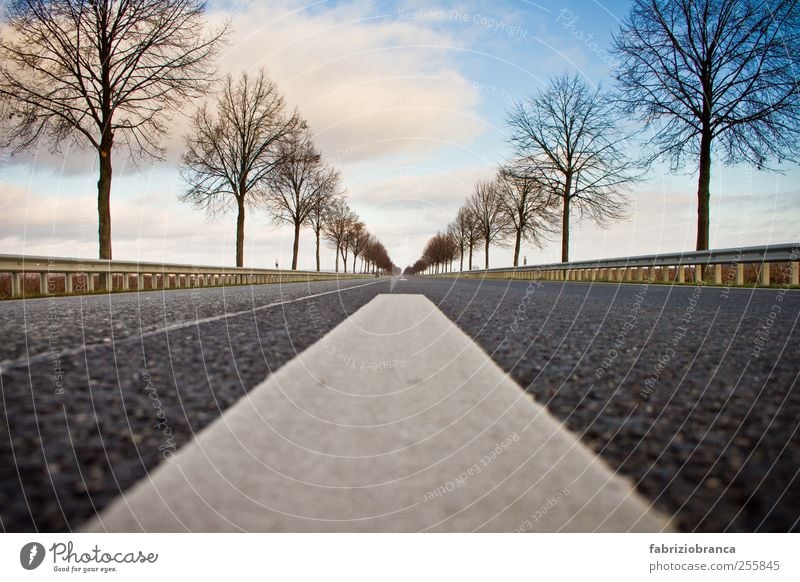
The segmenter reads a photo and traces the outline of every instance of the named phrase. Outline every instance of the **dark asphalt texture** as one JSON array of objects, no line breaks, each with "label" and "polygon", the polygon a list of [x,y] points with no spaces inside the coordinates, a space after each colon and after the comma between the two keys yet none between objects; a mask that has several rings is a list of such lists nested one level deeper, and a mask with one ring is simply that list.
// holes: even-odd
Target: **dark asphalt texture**
[{"label": "dark asphalt texture", "polygon": [[674,519],[681,531],[779,532],[798,531],[800,516],[800,329],[800,291],[781,289],[752,290],[708,287],[544,282],[540,285],[524,282],[410,278],[396,287],[394,292],[423,293],[491,355],[498,364],[615,469],[633,479],[641,493]]},{"label": "dark asphalt texture", "polygon": [[[389,290],[388,280],[363,280],[183,290],[0,302],[2,337],[0,385],[4,415],[0,416],[0,530],[5,531],[68,531],[74,529],[141,478],[267,376],[378,294]],[[375,284],[264,309],[259,306],[368,283]],[[209,321],[204,318],[246,312]]]},{"label": "dark asphalt texture", "polygon": [[[393,292],[425,294],[494,358],[513,378],[615,468],[634,479],[639,490],[687,531],[797,531],[800,512],[800,398],[797,381],[800,370],[800,292],[779,289],[759,290],[573,283],[568,284],[414,278],[397,282]],[[386,280],[369,286],[263,309],[264,305],[337,289],[337,283],[217,288],[0,302],[0,328],[3,334],[0,381],[5,415],[0,418],[0,527],[5,531],[66,531],[74,528],[134,483],[268,375],[390,285]],[[365,281],[347,281],[341,287],[361,286]]]}]

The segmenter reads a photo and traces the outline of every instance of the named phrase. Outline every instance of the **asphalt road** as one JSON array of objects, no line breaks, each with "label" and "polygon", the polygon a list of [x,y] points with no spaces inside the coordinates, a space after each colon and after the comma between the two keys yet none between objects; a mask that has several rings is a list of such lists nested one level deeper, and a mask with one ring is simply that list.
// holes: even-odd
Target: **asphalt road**
[{"label": "asphalt road", "polygon": [[[5,531],[71,531],[111,501],[218,416],[245,393],[379,293],[389,291],[388,279],[198,289],[0,302],[0,335],[4,338],[0,352],[3,414],[0,418],[0,524]],[[325,293],[315,298],[291,302],[298,298]]]},{"label": "asphalt road", "polygon": [[797,379],[800,374],[800,292],[783,289],[756,290],[629,284],[542,283],[411,278],[395,287],[398,292],[424,293],[493,357],[510,375],[616,469],[636,481],[638,490],[674,519],[684,531],[787,531],[800,529],[800,386]]},{"label": "asphalt road", "polygon": [[486,350],[496,362],[613,467],[634,479],[640,491],[687,531],[797,531],[800,512],[800,438],[800,397],[797,380],[800,369],[800,293],[794,291],[567,283],[542,283],[410,278],[406,281],[354,281],[334,283],[200,289],[0,302],[0,383],[5,414],[0,417],[0,523],[5,531],[64,531],[77,527],[202,429],[246,392],[380,292],[423,293]]}]

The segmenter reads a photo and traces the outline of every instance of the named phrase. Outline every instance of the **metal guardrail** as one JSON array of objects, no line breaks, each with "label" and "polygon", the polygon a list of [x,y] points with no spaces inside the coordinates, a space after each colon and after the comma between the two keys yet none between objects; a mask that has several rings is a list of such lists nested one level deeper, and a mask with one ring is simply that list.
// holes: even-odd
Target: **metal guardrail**
[{"label": "metal guardrail", "polygon": [[[348,279],[370,276],[362,274],[268,269],[237,268],[150,262],[87,259],[0,254],[0,274],[7,273],[11,275],[11,297],[23,297],[25,275],[36,274],[39,278],[39,295],[57,294],[73,294],[90,293],[103,290],[126,291],[143,291],[148,277],[150,281],[150,289],[158,289],[301,282],[317,280]],[[60,290],[62,280],[64,291]]]},{"label": "metal guardrail", "polygon": [[789,285],[800,286],[800,242],[793,243],[651,255],[515,267],[442,273],[436,276],[476,278],[529,279],[585,281],[607,281],[616,282],[637,281],[686,282],[688,268],[690,278],[695,282],[723,285],[723,266],[733,266],[726,284],[744,285],[744,267],[748,264],[758,266],[758,285],[770,286],[770,265],[777,263],[789,263]]}]

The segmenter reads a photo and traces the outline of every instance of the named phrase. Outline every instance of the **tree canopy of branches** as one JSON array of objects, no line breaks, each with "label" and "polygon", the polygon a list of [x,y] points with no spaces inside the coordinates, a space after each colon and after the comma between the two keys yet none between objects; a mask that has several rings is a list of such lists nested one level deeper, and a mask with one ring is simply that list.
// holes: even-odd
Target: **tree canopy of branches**
[{"label": "tree canopy of branches", "polygon": [[647,126],[657,128],[655,156],[668,158],[674,170],[680,168],[688,156],[699,160],[697,227],[697,250],[707,249],[709,242],[709,209],[712,143],[720,143],[726,163],[746,162],[763,169],[770,159],[796,159],[800,118],[800,85],[796,79],[800,63],[800,13],[797,0],[635,0],[630,13],[612,41],[619,62],[614,74],[620,88],[620,101],[625,113],[638,115]]},{"label": "tree canopy of branches", "polygon": [[608,97],[599,90],[593,91],[577,76],[564,74],[553,79],[546,88],[514,107],[509,114],[508,122],[512,130],[511,140],[517,157],[526,163],[526,173],[538,178],[555,195],[561,198],[562,261],[569,261],[570,214],[572,206],[576,207],[580,217],[588,216],[601,226],[625,217],[626,198],[623,191],[636,179],[635,164],[628,159],[623,150],[627,137],[618,128],[617,119]]},{"label": "tree canopy of branches", "polygon": [[513,265],[518,267],[521,242],[524,240],[541,248],[547,239],[554,231],[553,225],[557,223],[558,218],[553,209],[553,195],[537,175],[528,173],[523,164],[510,164],[499,169],[496,182],[500,195],[501,204],[511,224],[515,239],[514,246]]},{"label": "tree canopy of branches", "polygon": [[484,242],[485,260],[485,268],[489,269],[489,248],[491,243],[502,244],[506,241],[510,233],[511,223],[504,209],[500,193],[494,181],[479,181],[468,201],[469,211],[480,235],[480,239]]},{"label": "tree canopy of branches", "polygon": [[311,214],[324,205],[324,200],[331,192],[331,181],[337,177],[322,164],[321,156],[315,147],[309,130],[295,131],[278,145],[280,160],[264,186],[265,191],[263,196],[276,221],[290,224],[294,228],[293,251],[291,269],[297,270],[300,230],[302,225],[312,221]]},{"label": "tree canopy of branches", "polygon": [[186,151],[183,157],[182,175],[189,187],[180,198],[211,213],[228,210],[233,205],[237,211],[236,248],[236,267],[243,267],[245,209],[263,200],[265,190],[262,185],[281,161],[281,143],[301,129],[302,123],[296,113],[288,115],[283,98],[274,84],[262,69],[254,77],[245,73],[235,82],[230,75],[226,78],[213,113],[205,103],[194,115],[191,132],[186,139]]},{"label": "tree canopy of branches", "polygon": [[344,262],[344,272],[347,272],[346,257],[347,259],[348,238],[355,223],[358,222],[358,217],[352,210],[344,199],[338,197],[331,205],[326,222],[323,228],[323,234],[326,241],[335,249],[336,258],[335,271],[339,272],[339,258],[341,253]]},{"label": "tree canopy of branches", "polygon": [[200,95],[208,88],[213,76],[212,60],[220,48],[225,30],[205,32],[204,2],[193,0],[78,0],[55,2],[44,0],[14,0],[8,4],[5,26],[10,30],[0,42],[0,98],[7,100],[6,139],[18,150],[30,147],[42,137],[50,138],[54,150],[67,139],[96,150],[99,159],[98,206],[99,257],[112,259],[110,198],[112,177],[112,151],[115,145],[126,145],[133,158],[144,155],[159,157],[163,154],[159,144],[168,127],[169,114],[189,99]]}]

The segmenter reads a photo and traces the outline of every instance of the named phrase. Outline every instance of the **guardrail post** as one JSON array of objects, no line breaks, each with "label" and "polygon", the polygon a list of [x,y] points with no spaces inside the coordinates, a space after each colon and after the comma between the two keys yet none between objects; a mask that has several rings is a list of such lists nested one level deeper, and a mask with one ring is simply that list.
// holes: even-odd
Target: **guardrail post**
[{"label": "guardrail post", "polygon": [[761,285],[766,286],[770,286],[770,263],[762,263],[761,268]]},{"label": "guardrail post", "polygon": [[795,286],[800,286],[800,262],[795,261],[790,263],[790,285]]},{"label": "guardrail post", "polygon": [[73,292],[73,288],[72,273],[66,271],[65,276],[65,293],[70,294],[74,293]]},{"label": "guardrail post", "polygon": [[22,295],[22,290],[23,280],[22,273],[18,272],[11,272],[12,292],[12,297],[18,297]]},{"label": "guardrail post", "polygon": [[666,266],[661,268],[661,276],[662,282],[666,283],[670,282],[670,266]]},{"label": "guardrail post", "polygon": [[694,279],[695,283],[702,283],[703,281],[703,266],[698,264],[696,265],[695,266],[694,275]]},{"label": "guardrail post", "polygon": [[685,283],[685,266],[683,265],[679,265],[675,268],[677,268],[678,278],[678,282],[681,283]]},{"label": "guardrail post", "polygon": [[40,295],[48,295],[48,274],[45,270],[45,272],[39,272],[39,277]]},{"label": "guardrail post", "polygon": [[92,292],[94,292],[95,288],[94,281],[94,273],[90,272],[86,272],[86,283],[87,291]]},{"label": "guardrail post", "polygon": [[720,264],[716,264],[712,267],[714,267],[714,284],[717,285],[722,285],[722,265]]},{"label": "guardrail post", "polygon": [[744,285],[744,264],[740,263],[736,263],[736,286],[740,286]]}]

